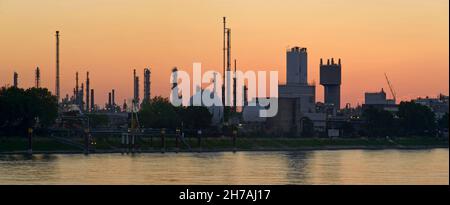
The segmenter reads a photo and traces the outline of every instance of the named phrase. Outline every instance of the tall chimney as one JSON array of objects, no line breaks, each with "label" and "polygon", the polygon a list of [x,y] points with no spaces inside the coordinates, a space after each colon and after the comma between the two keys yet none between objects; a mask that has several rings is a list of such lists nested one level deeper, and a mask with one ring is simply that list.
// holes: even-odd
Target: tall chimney
[{"label": "tall chimney", "polygon": [[94,89],[91,89],[90,92],[91,92],[90,96],[91,100],[90,98],[91,102],[90,100],[91,107],[90,105],[91,111],[94,111],[94,104],[95,106],[94,101]]},{"label": "tall chimney", "polygon": [[82,82],[81,87],[81,88],[79,92],[79,99],[78,97],[79,103],[79,108],[82,110],[84,110],[84,104],[83,100],[84,94],[84,85]]},{"label": "tall chimney", "polygon": [[139,103],[139,87],[138,78],[136,74],[136,70],[134,68],[133,73],[133,84],[134,92],[133,103]]},{"label": "tall chimney", "polygon": [[226,29],[227,31],[226,24],[226,17],[223,17],[223,74],[222,79],[223,77],[222,84],[222,104],[225,105],[225,81],[226,63],[226,36],[227,34]]},{"label": "tall chimney", "polygon": [[237,78],[236,80],[237,63],[235,58],[234,61],[234,65],[233,82],[233,111],[236,112],[237,110],[237,91],[236,82]]},{"label": "tall chimney", "polygon": [[17,88],[18,86],[18,73],[16,72],[14,72],[13,77],[13,86]]},{"label": "tall chimney", "polygon": [[60,98],[60,79],[59,62],[59,31],[56,31],[56,78],[55,93],[57,97],[57,101],[59,102]]},{"label": "tall chimney", "polygon": [[89,106],[90,102],[89,96],[90,92],[90,85],[89,72],[87,72],[86,83],[86,111],[89,112],[90,110]]},{"label": "tall chimney", "polygon": [[136,97],[135,101],[137,105],[138,105],[140,101],[139,92],[139,76],[136,76],[135,81],[135,83]]},{"label": "tall chimney", "polygon": [[38,88],[40,87],[40,70],[38,66],[35,71],[35,87]]},{"label": "tall chimney", "polygon": [[[232,95],[232,85],[231,87],[232,82],[231,78],[232,76],[227,75],[226,78],[226,88],[225,86],[226,92],[226,98],[225,96],[226,101],[226,105],[230,106],[232,103],[232,99],[231,101]],[[229,28],[227,28],[227,71],[232,71],[231,70],[231,33],[231,29]],[[228,73],[230,72],[226,72]]]},{"label": "tall chimney", "polygon": [[112,99],[111,96],[111,92],[109,92],[108,95],[108,101],[107,110],[112,110],[111,107],[112,109],[111,103]]},{"label": "tall chimney", "polygon": [[112,89],[112,106],[115,107],[115,91],[116,90]]},{"label": "tall chimney", "polygon": [[149,68],[145,68],[144,71],[144,101],[149,101],[150,99],[150,83],[151,83],[150,79],[150,75],[151,73]]},{"label": "tall chimney", "polygon": [[78,76],[78,72],[76,72],[76,79],[75,94],[75,100],[78,104],[79,96],[79,89]]}]

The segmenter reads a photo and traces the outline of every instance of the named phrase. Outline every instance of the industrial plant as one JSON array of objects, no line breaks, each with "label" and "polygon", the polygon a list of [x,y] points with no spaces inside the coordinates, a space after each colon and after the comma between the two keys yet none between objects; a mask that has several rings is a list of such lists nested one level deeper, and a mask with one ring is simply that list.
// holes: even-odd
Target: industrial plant
[{"label": "industrial plant", "polygon": [[[320,84],[324,89],[324,102],[316,102],[316,84],[309,81],[308,71],[311,67],[311,63],[308,63],[308,48],[297,46],[291,47],[286,50],[286,83],[278,85],[278,101],[279,109],[275,117],[263,118],[257,114],[263,107],[249,106],[249,102],[257,102],[258,98],[249,99],[246,85],[243,96],[244,102],[243,106],[237,106],[236,76],[224,74],[232,70],[231,55],[231,28],[227,27],[226,17],[223,17],[223,83],[221,87],[210,90],[199,89],[203,92],[215,93],[218,89],[222,89],[221,100],[224,107],[211,106],[207,108],[211,116],[210,127],[204,129],[214,130],[221,135],[226,135],[226,129],[233,127],[243,134],[261,133],[272,136],[289,137],[307,136],[338,137],[352,135],[345,130],[349,126],[353,127],[353,134],[363,127],[362,114],[364,110],[373,108],[396,113],[398,109],[396,94],[391,82],[385,73],[385,76],[392,98],[388,99],[385,90],[364,93],[365,104],[352,107],[348,103],[342,108],[341,96],[341,86],[344,82],[343,73],[345,67],[340,58],[328,58],[325,63],[322,58],[317,64],[313,63],[313,67],[318,67],[320,75]],[[56,75],[54,93],[58,103],[58,115],[55,125],[51,128],[56,132],[67,131],[67,128],[74,129],[85,129],[88,133],[103,132],[118,133],[123,136],[134,136],[149,128],[141,127],[137,113],[141,110],[141,105],[152,102],[151,81],[151,68],[130,69],[130,75],[133,91],[132,100],[116,99],[116,90],[113,86],[108,93],[97,93],[92,85],[90,74],[97,75],[86,70],[70,74],[60,68],[60,32],[56,30]],[[428,98],[415,100],[419,103],[429,107],[441,117],[448,112],[448,96],[441,96],[437,99]],[[61,97],[60,88],[60,77],[61,73],[73,76],[73,93]],[[108,123],[102,127],[93,128],[88,120],[95,115],[101,115],[107,118]],[[34,87],[41,88],[41,74],[40,67],[36,67]],[[97,95],[106,95],[108,100],[103,106],[95,100]],[[19,87],[19,73],[13,72],[13,87]],[[237,60],[234,58],[234,74],[237,70]],[[170,87],[174,90],[177,86],[175,81]],[[139,73],[142,73],[143,82],[141,85]],[[176,130],[183,129],[183,121],[181,124]],[[174,67],[171,72],[176,72],[178,68]],[[140,89],[144,91],[141,99]]]}]

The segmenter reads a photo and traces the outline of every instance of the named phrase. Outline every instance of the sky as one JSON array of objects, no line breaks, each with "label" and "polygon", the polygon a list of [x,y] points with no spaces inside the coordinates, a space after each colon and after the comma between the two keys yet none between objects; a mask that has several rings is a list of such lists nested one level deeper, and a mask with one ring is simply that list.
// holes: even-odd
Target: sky
[{"label": "sky", "polygon": [[201,62],[204,70],[222,70],[222,17],[227,16],[228,25],[231,29],[231,59],[237,59],[238,70],[279,70],[279,82],[285,82],[286,48],[294,46],[306,47],[308,51],[308,81],[316,84],[316,101],[323,101],[323,88],[319,83],[319,58],[342,58],[342,76],[341,97],[342,107],[348,102],[353,106],[364,102],[364,92],[374,92],[384,88],[390,95],[384,73],[388,76],[397,94],[397,99],[403,100],[449,93],[449,0],[379,0],[375,1],[343,0],[189,0],[182,1],[172,0],[74,0],[70,1],[52,0],[0,0],[0,86],[11,85],[14,71],[19,72],[19,87],[27,88],[34,85],[34,70],[38,65],[41,70],[41,85],[55,91],[55,31],[60,30],[60,53],[61,95],[71,94],[75,84],[75,71],[80,72],[80,81],[85,81],[86,71],[90,72],[91,88],[95,89],[96,104],[104,105],[111,89],[115,89],[117,103],[131,98],[133,94],[132,80],[133,68],[137,70],[141,83],[140,89],[142,97],[143,68],[151,67],[151,95],[170,96],[170,70],[175,66],[182,70],[191,71],[193,62]]}]

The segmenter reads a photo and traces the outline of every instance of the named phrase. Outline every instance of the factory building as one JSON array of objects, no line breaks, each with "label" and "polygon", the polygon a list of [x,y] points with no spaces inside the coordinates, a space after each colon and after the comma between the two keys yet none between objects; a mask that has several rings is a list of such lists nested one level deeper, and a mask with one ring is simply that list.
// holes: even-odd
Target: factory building
[{"label": "factory building", "polygon": [[278,112],[276,116],[272,118],[267,118],[266,123],[266,127],[269,132],[286,133],[297,136],[302,132],[303,119],[315,111],[315,85],[308,84],[307,71],[307,48],[294,47],[287,50],[286,55],[287,56],[286,61],[286,84],[279,86]]},{"label": "factory building", "polygon": [[389,104],[395,104],[394,100],[392,99],[387,99],[386,94],[383,88],[382,88],[380,92],[366,92],[365,95],[365,104],[368,105],[372,105]]},{"label": "factory building", "polygon": [[366,92],[365,95],[365,102],[362,106],[363,110],[369,108],[367,107],[372,107],[376,108],[396,112],[394,111],[398,111],[398,108],[393,99],[387,99],[386,97],[386,93],[383,88],[382,88],[380,92]]},{"label": "factory building", "polygon": [[340,96],[341,74],[341,61],[339,58],[338,63],[335,63],[333,58],[331,58],[331,62],[329,58],[324,65],[322,59],[320,59],[320,83],[324,88],[324,103],[334,107],[334,113],[340,109]]}]

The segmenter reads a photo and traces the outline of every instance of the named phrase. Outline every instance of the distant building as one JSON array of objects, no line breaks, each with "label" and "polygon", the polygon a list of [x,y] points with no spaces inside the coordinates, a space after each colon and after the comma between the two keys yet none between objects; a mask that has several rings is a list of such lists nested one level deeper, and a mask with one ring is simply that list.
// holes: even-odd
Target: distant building
[{"label": "distant building", "polygon": [[398,111],[398,108],[394,100],[386,98],[386,94],[384,90],[382,88],[380,92],[366,92],[365,95],[365,102],[362,106],[363,110],[369,107],[372,107],[389,111],[393,111],[394,112]]},{"label": "distant building", "polygon": [[416,103],[427,106],[428,107],[435,113],[436,119],[438,119],[442,118],[442,116],[449,112],[449,96],[446,96],[441,94],[436,98],[428,98],[430,97],[422,98],[418,98],[414,100],[412,100]]}]

